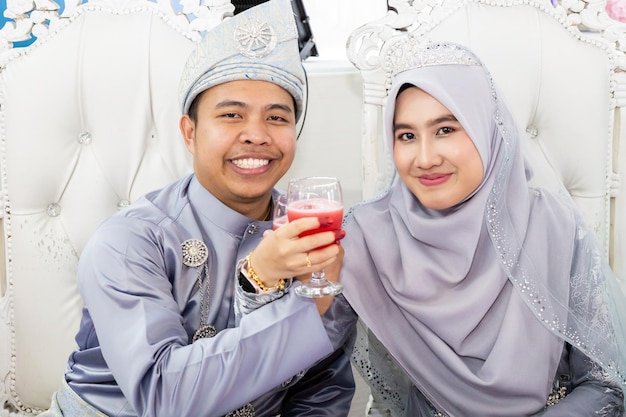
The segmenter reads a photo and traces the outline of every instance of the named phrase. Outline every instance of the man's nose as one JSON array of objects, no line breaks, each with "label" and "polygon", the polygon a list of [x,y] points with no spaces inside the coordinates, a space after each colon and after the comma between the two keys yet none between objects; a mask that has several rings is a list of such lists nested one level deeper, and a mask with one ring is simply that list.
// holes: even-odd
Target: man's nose
[{"label": "man's nose", "polygon": [[244,126],[242,131],[240,135],[242,141],[247,143],[258,144],[266,144],[270,142],[271,138],[267,129],[265,125],[262,121],[256,120],[249,120]]}]

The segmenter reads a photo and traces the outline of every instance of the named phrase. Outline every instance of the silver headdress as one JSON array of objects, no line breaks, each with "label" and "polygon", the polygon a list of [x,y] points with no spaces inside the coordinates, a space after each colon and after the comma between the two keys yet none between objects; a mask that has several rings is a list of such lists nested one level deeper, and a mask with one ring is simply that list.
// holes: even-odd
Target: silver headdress
[{"label": "silver headdress", "polygon": [[259,80],[271,82],[283,88],[293,96],[296,104],[296,118],[302,114],[306,81],[299,52],[298,35],[295,19],[290,0],[270,0],[225,20],[214,29],[206,33],[193,50],[189,57],[180,80],[179,93],[183,113],[187,113],[192,102],[201,93],[207,89],[226,82],[238,80]]}]

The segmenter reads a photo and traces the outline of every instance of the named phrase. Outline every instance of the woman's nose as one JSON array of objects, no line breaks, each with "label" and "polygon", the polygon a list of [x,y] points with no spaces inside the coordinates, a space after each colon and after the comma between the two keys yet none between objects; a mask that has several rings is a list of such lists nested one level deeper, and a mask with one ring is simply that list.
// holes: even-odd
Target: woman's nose
[{"label": "woman's nose", "polygon": [[440,154],[437,149],[437,146],[430,140],[421,140],[419,145],[416,150],[415,163],[419,168],[424,169],[428,169],[438,165],[442,163],[442,158]]}]

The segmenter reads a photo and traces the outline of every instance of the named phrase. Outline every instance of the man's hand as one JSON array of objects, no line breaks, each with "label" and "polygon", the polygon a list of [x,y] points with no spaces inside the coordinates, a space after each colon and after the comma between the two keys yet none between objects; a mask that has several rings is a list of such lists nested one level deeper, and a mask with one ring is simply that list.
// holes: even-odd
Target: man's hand
[{"label": "man's hand", "polygon": [[270,230],[266,231],[262,240],[254,251],[251,258],[254,270],[267,287],[272,287],[282,278],[296,277],[296,279],[309,279],[311,272],[323,269],[331,265],[336,261],[340,249],[336,242],[343,237],[344,231],[330,232],[325,232],[299,237],[302,233],[319,227],[319,221],[316,217],[298,219],[286,224],[274,231]]}]

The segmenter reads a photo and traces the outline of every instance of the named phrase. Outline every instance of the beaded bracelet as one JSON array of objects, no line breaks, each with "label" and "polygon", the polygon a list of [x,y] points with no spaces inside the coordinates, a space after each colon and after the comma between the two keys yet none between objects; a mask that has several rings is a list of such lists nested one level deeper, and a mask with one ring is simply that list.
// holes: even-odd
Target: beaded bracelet
[{"label": "beaded bracelet", "polygon": [[[248,278],[252,279],[262,291],[267,291],[272,288],[267,287],[260,278],[254,270],[251,261],[251,257],[254,251],[252,251],[246,256]],[[280,279],[274,288],[280,291],[284,290],[285,284],[285,279]]]}]

